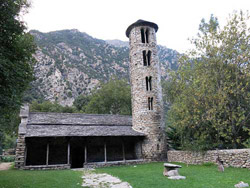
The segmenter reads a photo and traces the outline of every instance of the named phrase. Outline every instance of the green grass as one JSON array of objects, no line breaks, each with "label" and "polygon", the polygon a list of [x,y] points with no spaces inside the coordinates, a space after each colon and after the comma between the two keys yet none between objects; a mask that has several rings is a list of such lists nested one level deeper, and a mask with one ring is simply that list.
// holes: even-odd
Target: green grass
[{"label": "green grass", "polygon": [[23,170],[9,169],[11,170],[0,171],[0,188],[81,188],[82,180],[81,175],[82,177],[82,172],[80,171],[64,170],[37,170],[31,171],[27,170]]},{"label": "green grass", "polygon": [[175,163],[183,166],[179,171],[180,175],[186,176],[186,180],[170,180],[166,177],[163,176],[163,163],[150,163],[148,164],[143,164],[134,166],[110,167],[97,169],[97,173],[107,173],[120,178],[121,180],[129,182],[133,188],[167,188],[165,187],[174,188],[229,188],[242,181],[246,183],[250,184],[250,169],[230,168],[225,168],[225,172],[217,172],[217,166],[209,164],[210,165],[189,165],[188,168],[185,164]]},{"label": "green grass", "polygon": [[[163,163],[150,163],[133,166],[135,165],[127,166],[100,168],[95,171],[97,173],[107,173],[120,178],[121,180],[129,182],[134,188],[210,188],[233,188],[238,182],[243,181],[250,184],[250,169],[230,168],[225,168],[225,173],[218,172],[216,166],[211,164],[199,165],[189,165],[188,168],[185,164],[175,163],[183,166],[179,171],[181,175],[186,176],[187,180],[170,180],[163,176]],[[82,181],[81,177],[83,173],[82,171],[63,170],[36,170],[32,171],[26,170],[16,170],[12,168],[12,169],[4,171],[0,171],[0,188],[81,188]]]}]

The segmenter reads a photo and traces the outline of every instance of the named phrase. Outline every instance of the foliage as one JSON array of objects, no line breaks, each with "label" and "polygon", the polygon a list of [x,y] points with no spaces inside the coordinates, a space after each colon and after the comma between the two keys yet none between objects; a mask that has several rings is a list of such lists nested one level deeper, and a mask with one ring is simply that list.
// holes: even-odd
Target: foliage
[{"label": "foliage", "polygon": [[246,147],[244,148],[250,148],[250,138],[249,138],[244,142],[243,141],[243,145]]},{"label": "foliage", "polygon": [[5,138],[3,142],[3,148],[6,149],[15,148],[16,146],[16,141],[17,137],[14,135],[5,134],[5,137],[3,138]]},{"label": "foliage", "polygon": [[14,162],[15,160],[15,156],[3,156],[0,158],[0,162]]},{"label": "foliage", "polygon": [[73,104],[76,108],[77,110],[84,113],[86,111],[86,107],[90,101],[91,97],[88,95],[82,95],[78,96],[74,101]]},{"label": "foliage", "polygon": [[181,144],[180,137],[179,135],[176,127],[169,125],[167,125],[167,130],[166,128],[167,136],[168,149],[172,149],[179,150],[181,149]]},{"label": "foliage", "polygon": [[201,150],[205,150],[217,148],[238,148],[245,147],[241,144],[250,137],[250,70],[250,30],[247,26],[248,14],[234,12],[230,17],[227,24],[220,30],[218,19],[212,16],[208,23],[203,19],[201,22],[197,38],[190,40],[195,45],[195,49],[184,55],[180,58],[180,66],[177,72],[171,72],[169,82],[166,86],[167,96],[168,101],[171,105],[168,115],[168,123],[176,128],[183,149]]},{"label": "foliage", "polygon": [[64,170],[36,170],[32,171],[22,170],[11,169],[9,170],[0,171],[0,177],[1,181],[0,183],[0,187],[9,188],[21,188],[19,187],[26,188],[59,188],[81,188],[82,180],[82,172],[80,171]]},{"label": "foliage", "polygon": [[33,44],[33,39],[31,35],[25,33],[26,28],[24,22],[19,18],[26,13],[28,8],[30,4],[27,0],[6,0],[0,2],[0,46],[0,113],[0,132],[5,132],[9,125],[12,121],[11,119],[17,112],[22,102],[23,93],[27,88],[30,82],[33,78],[32,71],[32,60],[33,62],[32,54],[35,50],[35,46]]},{"label": "foliage", "polygon": [[66,113],[75,113],[78,111],[73,107],[65,106],[65,107],[57,103],[58,102],[53,103],[49,101],[45,101],[41,103],[36,102],[38,101],[33,101],[30,105],[30,111],[33,112],[49,112]]},{"label": "foliage", "polygon": [[116,167],[99,168],[95,170],[98,173],[107,173],[119,178],[123,181],[127,182],[134,188],[154,188],[152,187],[163,188],[169,187],[174,188],[227,188],[232,187],[241,181],[248,183],[250,183],[250,176],[249,169],[235,168],[225,168],[225,173],[218,172],[216,165],[209,166],[203,165],[188,165],[181,163],[176,164],[183,166],[179,170],[179,174],[187,177],[186,180],[180,181],[169,180],[168,178],[162,175],[163,171],[163,163],[156,162],[145,164],[131,165]]},{"label": "foliage", "polygon": [[103,83],[99,86],[100,88],[95,90],[90,98],[90,100],[86,107],[84,107],[86,113],[105,114],[116,114],[127,115],[131,115],[131,93],[129,84],[124,80],[112,79],[114,80],[111,80],[107,83]]}]

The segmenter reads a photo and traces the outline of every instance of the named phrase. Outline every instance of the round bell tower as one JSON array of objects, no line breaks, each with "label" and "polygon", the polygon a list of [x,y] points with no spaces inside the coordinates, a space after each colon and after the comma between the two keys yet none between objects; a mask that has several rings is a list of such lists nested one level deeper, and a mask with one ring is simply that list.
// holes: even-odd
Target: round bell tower
[{"label": "round bell tower", "polygon": [[160,67],[157,50],[156,33],[158,29],[157,24],[139,19],[138,21],[129,26],[126,31],[126,35],[129,39],[130,49],[130,79],[131,83],[132,105],[132,119],[133,127],[136,131],[144,133],[146,136],[142,143],[142,154],[145,159],[152,160],[162,160],[167,158],[167,151],[165,129],[164,111],[163,106],[162,93],[161,80]]}]

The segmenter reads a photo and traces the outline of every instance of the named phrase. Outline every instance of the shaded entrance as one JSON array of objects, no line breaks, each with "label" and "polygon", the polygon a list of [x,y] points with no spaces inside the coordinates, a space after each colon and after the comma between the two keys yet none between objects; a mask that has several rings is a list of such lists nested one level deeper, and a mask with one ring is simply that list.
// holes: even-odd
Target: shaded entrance
[{"label": "shaded entrance", "polygon": [[70,147],[71,153],[70,151],[71,161],[71,168],[83,168],[83,167],[85,160],[84,161],[85,156],[85,152],[84,149],[85,151],[84,139],[78,138],[71,138],[70,145],[71,143],[71,149]]}]

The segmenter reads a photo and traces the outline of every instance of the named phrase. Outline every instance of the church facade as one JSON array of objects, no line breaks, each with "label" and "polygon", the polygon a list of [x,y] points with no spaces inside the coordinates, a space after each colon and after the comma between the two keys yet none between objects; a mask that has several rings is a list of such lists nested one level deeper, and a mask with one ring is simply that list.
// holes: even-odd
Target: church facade
[{"label": "church facade", "polygon": [[126,35],[129,39],[130,47],[130,74],[132,101],[132,116],[88,114],[48,113],[41,113],[29,112],[29,108],[27,105],[22,107],[20,114],[21,120],[19,127],[18,139],[16,151],[16,156],[15,167],[22,169],[52,169],[75,168],[81,168],[90,165],[104,165],[130,163],[148,161],[165,160],[167,157],[167,152],[163,106],[160,70],[160,66],[157,53],[156,33],[159,27],[154,23],[142,20],[138,21],[129,26],[126,31]]}]

